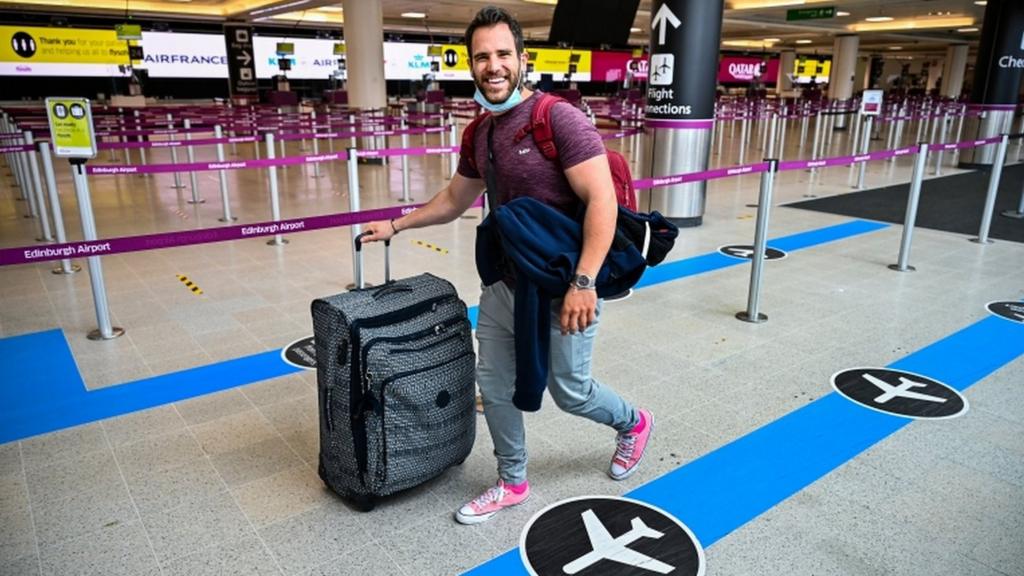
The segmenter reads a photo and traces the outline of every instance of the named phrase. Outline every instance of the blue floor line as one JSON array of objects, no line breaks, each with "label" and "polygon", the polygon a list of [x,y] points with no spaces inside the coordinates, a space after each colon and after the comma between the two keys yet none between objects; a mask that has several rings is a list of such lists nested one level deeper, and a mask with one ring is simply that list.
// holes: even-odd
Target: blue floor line
[{"label": "blue floor line", "polygon": [[[626,496],[650,503],[677,517],[690,528],[704,547],[709,546],[905,426],[913,420],[877,412],[860,406],[833,392],[708,454],[629,492]],[[995,317],[988,317],[893,363],[888,367],[912,372],[938,380],[962,391],[1024,354],[1024,326]],[[518,549],[513,549],[469,571],[468,575],[526,575]]]},{"label": "blue floor line", "polygon": [[[0,358],[4,367],[0,376],[0,444],[91,422],[293,373],[300,370],[280,360],[280,350],[274,350],[91,391],[86,390],[61,329],[0,339]],[[722,255],[717,252],[662,264],[647,271],[636,287],[641,288],[733,266],[746,265],[749,261]],[[886,228],[888,224],[856,220],[840,224],[799,233],[769,241],[772,247],[792,251],[852,237]],[[469,307],[469,317],[475,328],[478,313],[477,306]]]}]

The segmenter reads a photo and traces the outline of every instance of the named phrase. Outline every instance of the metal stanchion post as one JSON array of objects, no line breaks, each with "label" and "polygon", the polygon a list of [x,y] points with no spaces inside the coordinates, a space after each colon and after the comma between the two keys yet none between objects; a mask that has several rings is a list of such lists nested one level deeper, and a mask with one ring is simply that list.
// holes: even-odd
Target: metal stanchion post
[{"label": "metal stanchion post", "polygon": [[781,161],[785,155],[785,149],[788,118],[788,111],[786,106],[782,106],[782,110],[781,129],[779,137],[780,140],[777,154],[772,155]]},{"label": "metal stanchion post", "polygon": [[[27,156],[28,152],[17,152],[15,155],[18,171],[19,187],[23,196],[27,201],[29,213],[23,216],[26,218],[35,218],[39,216],[39,208],[36,195],[33,189]],[[26,142],[26,136],[24,132],[22,138],[15,141],[17,145],[24,145]]]},{"label": "metal stanchion post", "polygon": [[[272,220],[277,223],[281,218],[276,165],[268,167],[268,173],[270,189]],[[274,137],[273,133],[267,133],[265,136],[267,160],[272,160],[275,158]],[[275,234],[273,239],[267,241],[267,245],[278,246],[289,243],[279,234]]]},{"label": "metal stanchion post", "polygon": [[[723,162],[721,159],[723,148],[724,133],[725,131],[721,121],[716,121],[717,130],[718,142],[718,150],[717,154],[720,158],[719,162]],[[636,126],[634,123],[634,129]],[[631,140],[631,146],[633,145]]]},{"label": "metal stanchion post", "polygon": [[[189,170],[189,176],[192,196],[192,200],[186,201],[190,204],[200,204],[206,201],[199,197],[197,178],[195,171]],[[184,119],[184,128],[186,131],[185,137],[187,141],[192,141],[192,135],[190,131],[191,128],[190,119]],[[194,150],[193,146],[188,145],[186,151],[189,164],[193,164],[195,161]]]},{"label": "metal stanchion post", "polygon": [[770,120],[770,128],[765,132],[769,134],[768,142],[767,140],[768,150],[767,154],[769,158],[775,158],[775,147],[777,135],[778,119],[778,113],[772,113]]},{"label": "metal stanchion post", "polygon": [[[868,136],[871,131],[873,120],[873,116],[868,116],[867,121],[867,125],[865,129],[866,133],[863,143],[861,153],[862,155],[868,153],[870,148],[870,139]],[[867,161],[860,162],[857,185],[857,189],[862,190],[864,187],[865,174]]]},{"label": "metal stanchion post", "polygon": [[[456,146],[457,128],[453,117],[450,113],[448,116],[449,128],[449,146],[454,148]],[[449,155],[449,178],[453,178],[457,170],[458,157],[458,153],[452,151]]]},{"label": "metal stanchion post", "polygon": [[[39,143],[38,147],[43,166],[43,170],[52,212],[57,242],[61,244],[66,243],[66,238],[61,207],[52,162],[49,143],[44,141]],[[71,274],[80,271],[80,267],[71,263],[70,259],[61,259],[61,266],[51,270],[55,274]]]},{"label": "metal stanchion post", "polygon": [[[947,134],[947,124],[949,119],[948,112],[945,112],[942,118],[942,122],[939,137],[939,144],[946,142]],[[944,149],[940,146],[936,154],[935,173],[936,176],[941,176],[942,163],[944,154]]]},{"label": "metal stanchion post", "polygon": [[800,112],[802,117],[801,124],[801,129],[799,141],[800,141],[799,148],[799,155],[803,153],[805,143],[807,138],[808,130],[809,115],[805,105],[803,106]]},{"label": "metal stanchion post", "polygon": [[[178,189],[183,189],[184,187],[181,181],[179,172],[173,172],[174,184],[171,188]],[[171,160],[172,164],[178,164],[178,160],[176,147],[171,146],[170,149]],[[169,130],[174,130],[174,125],[172,115],[168,112],[167,117]],[[174,135],[170,135],[171,139],[176,139]]]},{"label": "metal stanchion post", "polygon": [[[31,180],[31,191],[35,199],[38,210],[38,216],[41,235],[37,240],[41,241],[52,242],[53,238],[50,227],[45,195],[42,188],[42,184],[37,160],[34,151],[26,152],[29,166],[29,173]],[[25,131],[23,135],[26,145],[34,146],[34,141],[32,131]]]},{"label": "metal stanchion post", "polygon": [[[349,114],[348,118],[351,132],[353,134],[358,131],[361,127],[357,127],[354,114]],[[350,137],[350,148],[357,148],[357,143],[356,138],[354,135]]]},{"label": "metal stanchion post", "polygon": [[[116,338],[124,334],[124,329],[111,325],[100,256],[89,256],[87,262],[98,325],[98,329],[89,332],[87,337],[92,340],[106,340]],[[85,167],[85,161],[72,162],[72,170],[83,230],[83,237],[85,241],[92,241],[97,240],[97,235]]]},{"label": "metal stanchion post", "polygon": [[739,157],[739,163],[743,163],[745,158],[746,148],[749,131],[749,117],[744,116],[741,127]]},{"label": "metal stanchion post", "polygon": [[914,164],[901,240],[898,263],[889,265],[890,269],[902,272],[917,270],[908,264],[912,240],[922,183],[926,166],[929,144],[921,142]]},{"label": "metal stanchion post", "polygon": [[970,240],[973,242],[983,244],[993,243],[989,238],[988,238],[1000,179],[1005,159],[1008,140],[1008,135],[1003,133],[997,148],[996,156],[992,165],[982,220],[979,230],[978,237]]},{"label": "metal stanchion post", "polygon": [[[407,153],[401,156],[402,182],[402,197],[400,201],[407,203],[411,201],[410,194],[410,184],[409,161]],[[402,149],[409,148],[409,135],[406,133],[407,129],[407,122],[404,109],[400,121],[400,130],[402,131],[401,142]]]},{"label": "metal stanchion post", "polygon": [[748,295],[747,310],[736,313],[737,318],[746,322],[759,323],[766,321],[769,317],[759,311],[763,269],[767,238],[768,222],[772,197],[774,179],[778,166],[778,161],[774,159],[767,159],[770,168],[762,174],[755,229],[755,236],[753,249],[751,274]]},{"label": "metal stanchion post", "polygon": [[[135,125],[135,130],[141,131],[141,125],[139,111],[135,109],[134,113]],[[146,165],[147,163],[145,148],[140,146],[139,150],[140,160],[140,165]],[[144,138],[141,134],[137,136],[136,141],[140,144],[144,142]]]},{"label": "metal stanchion post", "polygon": [[[1022,155],[1022,150],[1024,150],[1024,138],[1020,138],[1018,141],[1016,159],[1019,161]],[[1020,122],[1018,127],[1017,134],[1024,134],[1024,113],[1022,113]]]},{"label": "metal stanchion post", "polygon": [[854,131],[853,138],[851,142],[850,151],[851,154],[856,154],[857,145],[860,140],[861,124],[863,120],[862,114],[859,108],[854,121]]},{"label": "metal stanchion post", "polygon": [[[312,126],[313,134],[312,146],[314,155],[319,155],[318,131],[316,124],[316,115],[315,111],[311,111]],[[318,178],[322,177],[320,170],[320,163],[316,161],[313,165],[314,173],[314,178]]]},{"label": "metal stanchion post", "polygon": [[[226,176],[226,170],[218,170],[220,191],[222,202],[222,217],[217,220],[222,222],[229,222],[237,220],[231,213]],[[225,162],[224,147],[222,143],[217,143],[217,158],[220,163]],[[220,140],[223,136],[222,127],[219,125],[215,125],[215,137]]]},{"label": "metal stanchion post", "polygon": [[[816,116],[815,123],[815,131],[812,145],[811,156],[811,160],[817,160],[822,121],[822,111],[819,109]],[[811,168],[810,171],[813,175],[816,171],[816,168]]]},{"label": "metal stanchion post", "polygon": [[[123,132],[125,130],[124,113],[123,108],[118,108],[118,129]],[[127,147],[123,148],[125,164],[131,164],[130,150]],[[128,143],[128,138],[122,135],[115,138],[115,141],[123,143]]]},{"label": "metal stanchion post", "polygon": [[[348,158],[347,162],[349,197],[349,210],[354,213],[360,211],[358,163],[358,150],[354,147],[348,148]],[[350,232],[353,249],[353,276],[355,283],[349,286],[349,289],[356,286],[364,286],[361,267],[357,265],[356,260],[360,255],[356,252],[356,238],[361,232],[361,224],[356,224],[350,227]]]}]

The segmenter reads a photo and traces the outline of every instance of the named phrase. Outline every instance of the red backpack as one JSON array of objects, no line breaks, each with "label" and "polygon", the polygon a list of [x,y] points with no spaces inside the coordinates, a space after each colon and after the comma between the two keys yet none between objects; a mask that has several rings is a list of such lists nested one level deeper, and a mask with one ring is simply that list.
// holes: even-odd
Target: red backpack
[{"label": "red backpack", "polygon": [[[567,102],[559,97],[549,94],[538,94],[539,99],[532,110],[530,124],[518,129],[513,142],[521,141],[528,133],[532,133],[534,142],[546,159],[558,160],[558,152],[554,142],[551,120],[551,110],[557,102]],[[637,212],[637,199],[629,164],[622,154],[606,147],[606,153],[615,189],[618,204],[632,211]],[[475,169],[475,132],[480,123],[490,116],[489,112],[476,117],[465,129],[462,137],[461,148],[470,163]]]}]

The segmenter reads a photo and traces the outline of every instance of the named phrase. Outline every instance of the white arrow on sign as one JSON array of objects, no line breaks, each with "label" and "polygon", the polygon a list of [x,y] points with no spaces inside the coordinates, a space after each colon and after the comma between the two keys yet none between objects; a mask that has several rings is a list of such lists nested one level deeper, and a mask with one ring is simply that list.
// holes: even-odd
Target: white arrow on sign
[{"label": "white arrow on sign", "polygon": [[664,44],[667,24],[671,24],[673,28],[678,28],[682,23],[669,8],[667,4],[663,4],[657,12],[652,21],[652,29],[661,27],[658,31],[659,37],[658,44]]},{"label": "white arrow on sign", "polygon": [[240,54],[236,56],[236,59],[243,60],[243,65],[248,66],[252,62],[252,58],[247,51],[243,50]]}]

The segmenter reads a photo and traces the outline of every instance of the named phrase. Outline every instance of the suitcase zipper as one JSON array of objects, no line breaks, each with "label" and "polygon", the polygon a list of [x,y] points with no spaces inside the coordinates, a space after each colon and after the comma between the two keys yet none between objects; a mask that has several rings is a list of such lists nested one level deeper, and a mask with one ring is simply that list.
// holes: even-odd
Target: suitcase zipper
[{"label": "suitcase zipper", "polygon": [[425,300],[413,306],[372,317],[354,320],[349,327],[349,339],[352,358],[350,365],[350,418],[354,452],[359,470],[359,476],[365,486],[365,475],[367,468],[367,453],[365,424],[363,420],[363,411],[356,408],[361,405],[366,394],[361,377],[362,368],[360,359],[361,347],[359,331],[362,327],[372,328],[411,319],[433,309],[446,301],[457,300],[457,295],[449,294]]},{"label": "suitcase zipper", "polygon": [[[365,375],[368,379],[372,374],[364,368],[367,364],[368,356],[373,346],[380,343],[396,343],[407,342],[421,339],[435,334],[439,334],[446,331],[450,328],[459,324],[468,325],[468,319],[460,317],[456,317],[440,323],[430,328],[419,331],[415,333],[401,336],[381,337],[373,339],[366,343],[362,348],[362,354],[361,361],[365,371]],[[392,349],[391,353],[399,353],[409,349]],[[364,390],[369,390],[369,382],[365,383]],[[447,341],[447,339],[441,341]]]}]

